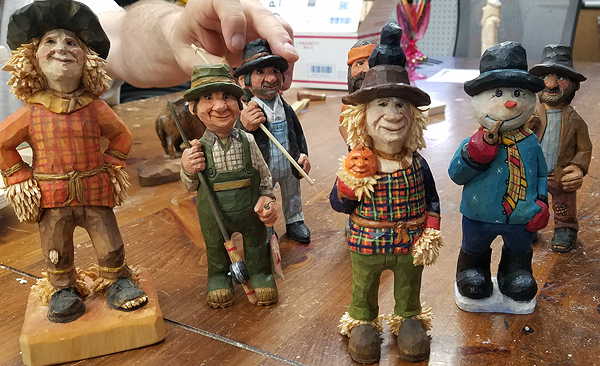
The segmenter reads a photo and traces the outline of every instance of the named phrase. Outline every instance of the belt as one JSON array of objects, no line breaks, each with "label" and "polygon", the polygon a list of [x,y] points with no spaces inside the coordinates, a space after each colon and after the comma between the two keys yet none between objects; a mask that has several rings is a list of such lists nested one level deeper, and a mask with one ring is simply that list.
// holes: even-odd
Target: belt
[{"label": "belt", "polygon": [[353,212],[350,217],[356,224],[362,227],[369,228],[389,228],[398,230],[397,237],[400,242],[407,242],[409,239],[407,232],[407,229],[414,229],[421,226],[425,223],[427,219],[427,215],[425,214],[415,219],[408,221],[381,221],[371,220],[360,217]]},{"label": "belt", "polygon": [[69,180],[68,188],[69,196],[65,202],[60,207],[67,207],[75,198],[80,203],[84,205],[86,204],[82,179],[85,178],[90,177],[106,170],[106,165],[103,165],[95,169],[83,172],[73,171],[63,174],[34,173],[33,177],[39,181]]}]

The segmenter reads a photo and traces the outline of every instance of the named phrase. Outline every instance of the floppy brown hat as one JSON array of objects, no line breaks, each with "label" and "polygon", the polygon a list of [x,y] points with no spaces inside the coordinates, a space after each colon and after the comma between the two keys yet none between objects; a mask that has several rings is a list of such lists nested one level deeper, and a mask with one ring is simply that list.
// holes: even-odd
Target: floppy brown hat
[{"label": "floppy brown hat", "polygon": [[30,43],[32,39],[41,37],[47,32],[54,29],[64,29],[74,33],[91,49],[105,59],[108,55],[110,47],[110,42],[97,17],[90,8],[83,4],[72,0],[38,0],[15,11],[10,17],[7,32],[7,43],[12,51],[24,44]]}]

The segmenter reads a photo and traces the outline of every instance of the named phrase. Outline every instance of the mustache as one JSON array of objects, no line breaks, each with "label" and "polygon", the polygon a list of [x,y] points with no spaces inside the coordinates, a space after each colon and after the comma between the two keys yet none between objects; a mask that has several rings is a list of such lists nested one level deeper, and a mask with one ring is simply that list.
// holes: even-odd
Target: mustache
[{"label": "mustache", "polygon": [[271,83],[264,81],[261,85],[262,88],[268,88],[277,87],[281,85],[282,84],[278,81],[273,83]]},{"label": "mustache", "polygon": [[553,93],[560,93],[561,91],[559,87],[551,88],[546,87],[545,89],[544,87],[544,91],[546,92]]}]

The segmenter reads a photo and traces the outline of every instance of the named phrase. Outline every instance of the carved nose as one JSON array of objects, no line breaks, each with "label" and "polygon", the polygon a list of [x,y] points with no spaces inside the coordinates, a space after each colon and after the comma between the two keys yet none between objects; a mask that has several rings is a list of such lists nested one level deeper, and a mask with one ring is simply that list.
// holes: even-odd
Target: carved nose
[{"label": "carved nose", "polygon": [[510,109],[511,108],[515,107],[517,104],[517,102],[513,101],[506,101],[504,105],[505,105],[505,107]]}]

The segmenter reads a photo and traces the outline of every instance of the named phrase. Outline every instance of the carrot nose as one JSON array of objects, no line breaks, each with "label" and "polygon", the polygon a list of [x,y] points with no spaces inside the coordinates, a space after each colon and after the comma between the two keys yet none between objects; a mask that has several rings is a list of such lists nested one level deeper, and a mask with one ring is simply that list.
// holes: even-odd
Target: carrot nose
[{"label": "carrot nose", "polygon": [[505,107],[510,109],[511,108],[515,107],[517,104],[517,102],[513,101],[506,101],[504,105],[505,105]]}]

